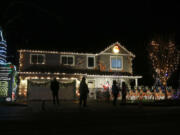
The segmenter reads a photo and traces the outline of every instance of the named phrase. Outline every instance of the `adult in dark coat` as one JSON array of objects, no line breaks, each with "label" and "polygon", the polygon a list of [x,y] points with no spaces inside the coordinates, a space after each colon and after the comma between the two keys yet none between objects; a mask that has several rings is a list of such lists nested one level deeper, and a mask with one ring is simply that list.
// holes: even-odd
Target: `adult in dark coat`
[{"label": "adult in dark coat", "polygon": [[79,103],[81,107],[83,101],[83,106],[86,107],[87,99],[87,98],[89,91],[88,87],[86,83],[86,79],[87,78],[83,77],[81,82],[80,85],[79,89],[80,95],[80,99]]},{"label": "adult in dark coat", "polygon": [[124,81],[122,84],[122,104],[126,104],[126,99],[127,87]]},{"label": "adult in dark coat", "polygon": [[57,80],[56,79],[55,77],[51,82],[51,83],[50,87],[52,92],[53,98],[53,104],[59,104],[59,99],[58,95],[59,89],[59,84]]},{"label": "adult in dark coat", "polygon": [[113,97],[114,97],[113,101],[113,105],[116,105],[117,99],[119,93],[119,89],[116,84],[116,80],[113,80],[112,91]]}]

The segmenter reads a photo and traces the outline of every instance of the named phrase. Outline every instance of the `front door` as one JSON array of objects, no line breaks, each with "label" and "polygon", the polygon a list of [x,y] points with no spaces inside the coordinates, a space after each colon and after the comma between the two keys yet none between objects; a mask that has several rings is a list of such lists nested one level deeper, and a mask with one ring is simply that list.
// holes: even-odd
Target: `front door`
[{"label": "front door", "polygon": [[89,90],[89,98],[91,99],[95,99],[96,95],[95,90],[95,80],[88,80],[87,82]]}]

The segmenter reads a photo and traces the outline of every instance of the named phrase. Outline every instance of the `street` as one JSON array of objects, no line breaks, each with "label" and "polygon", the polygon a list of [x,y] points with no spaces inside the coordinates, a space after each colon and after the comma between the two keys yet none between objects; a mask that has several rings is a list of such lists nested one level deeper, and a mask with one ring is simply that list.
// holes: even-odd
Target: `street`
[{"label": "street", "polygon": [[155,106],[123,105],[114,106],[110,103],[98,102],[100,103],[93,102],[89,102],[87,108],[80,108],[77,102],[69,102],[67,101],[61,102],[60,106],[54,105],[50,102],[45,102],[45,106],[42,110],[42,102],[36,101],[34,102],[29,102],[27,106],[7,106],[0,106],[0,128],[2,134],[27,134],[31,135],[48,134],[56,135],[57,134],[95,134],[132,134],[136,133],[141,134],[160,134],[167,133],[171,134],[178,131],[178,126],[180,119],[179,115],[180,113],[180,107],[178,106],[161,107]]}]

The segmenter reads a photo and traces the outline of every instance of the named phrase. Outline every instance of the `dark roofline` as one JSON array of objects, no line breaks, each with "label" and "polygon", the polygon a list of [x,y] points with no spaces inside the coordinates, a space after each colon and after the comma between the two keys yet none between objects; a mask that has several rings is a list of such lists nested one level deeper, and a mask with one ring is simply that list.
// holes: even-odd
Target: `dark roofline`
[{"label": "dark roofline", "polygon": [[132,74],[128,72],[116,72],[114,71],[110,72],[106,71],[102,71],[94,69],[75,69],[69,66],[67,67],[60,65],[62,66],[55,66],[57,67],[51,66],[46,66],[34,65],[30,67],[25,70],[22,70],[22,72],[38,72],[45,73],[49,72],[56,73],[56,72],[61,73],[73,74],[75,73],[80,74],[84,74],[95,75],[93,74],[100,75],[114,75],[117,76],[115,75],[119,76],[122,75],[131,76]]}]

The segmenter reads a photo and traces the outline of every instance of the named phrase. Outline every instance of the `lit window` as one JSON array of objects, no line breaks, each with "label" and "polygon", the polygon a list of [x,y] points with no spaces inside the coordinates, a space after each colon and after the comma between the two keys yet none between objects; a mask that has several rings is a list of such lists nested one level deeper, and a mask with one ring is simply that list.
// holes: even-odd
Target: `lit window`
[{"label": "lit window", "polygon": [[65,56],[61,56],[61,64],[68,65],[74,65],[74,57],[72,56],[67,56],[63,55]]},{"label": "lit window", "polygon": [[87,64],[88,68],[94,68],[95,64],[95,61],[94,56],[88,56],[87,62],[89,62]]},{"label": "lit window", "polygon": [[30,63],[33,64],[45,64],[45,55],[43,54],[31,54],[30,57]]},{"label": "lit window", "polygon": [[121,56],[111,56],[111,69],[113,69],[122,70],[123,66],[122,63],[123,65],[122,58]]}]

